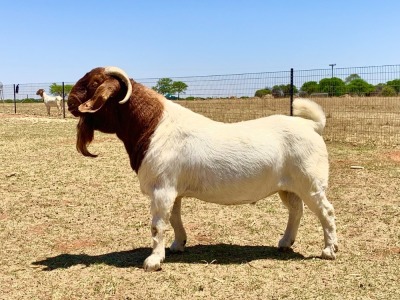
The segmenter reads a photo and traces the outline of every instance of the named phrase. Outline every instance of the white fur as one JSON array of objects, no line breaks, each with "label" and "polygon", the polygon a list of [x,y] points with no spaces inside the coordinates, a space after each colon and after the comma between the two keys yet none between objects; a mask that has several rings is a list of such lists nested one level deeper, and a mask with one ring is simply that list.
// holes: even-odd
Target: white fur
[{"label": "white fur", "polygon": [[295,239],[303,209],[303,201],[319,218],[324,229],[325,245],[322,256],[334,260],[337,242],[333,208],[326,198],[325,193],[328,183],[329,164],[327,150],[321,134],[325,123],[325,117],[321,108],[315,103],[305,99],[295,99],[294,104],[294,114],[302,117],[293,117],[278,115],[237,123],[229,124],[213,121],[165,99],[163,116],[153,136],[148,150],[138,172],[139,181],[143,192],[151,197],[153,248],[153,253],[144,263],[145,270],[156,270],[161,268],[161,263],[165,257],[163,235],[166,225],[171,221],[175,234],[175,240],[171,246],[171,251],[183,251],[186,240],[186,234],[181,220],[180,209],[182,197],[193,197],[209,202],[227,205],[252,203],[278,192],[284,204],[289,210],[289,218],[286,231],[279,243],[279,248],[290,248]]},{"label": "white fur", "polygon": [[42,97],[43,100],[47,110],[47,113],[50,117],[50,108],[53,107],[57,107],[58,113],[59,114],[61,114],[62,110],[62,97],[60,96],[50,96],[43,92]]}]

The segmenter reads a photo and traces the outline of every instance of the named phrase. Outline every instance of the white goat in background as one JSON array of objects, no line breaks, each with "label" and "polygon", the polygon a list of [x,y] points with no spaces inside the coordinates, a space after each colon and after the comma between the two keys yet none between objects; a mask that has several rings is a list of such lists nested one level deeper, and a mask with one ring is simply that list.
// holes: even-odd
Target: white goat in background
[{"label": "white goat in background", "polygon": [[62,97],[58,96],[51,96],[47,95],[44,89],[39,89],[36,93],[36,95],[40,95],[43,100],[47,110],[47,113],[50,117],[50,108],[53,107],[57,107],[58,111],[58,115],[60,115],[62,111]]}]

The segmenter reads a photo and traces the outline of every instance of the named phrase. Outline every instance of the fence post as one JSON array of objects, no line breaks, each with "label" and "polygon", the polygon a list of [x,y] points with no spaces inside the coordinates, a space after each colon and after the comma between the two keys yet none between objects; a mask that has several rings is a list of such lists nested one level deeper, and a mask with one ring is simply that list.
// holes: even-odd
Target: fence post
[{"label": "fence post", "polygon": [[62,107],[63,117],[65,120],[65,95],[64,82],[62,82]]},{"label": "fence post", "polygon": [[293,96],[294,92],[293,75],[293,68],[291,68],[290,73],[290,116],[293,116]]},{"label": "fence post", "polygon": [[16,86],[17,85],[13,84],[14,98],[14,112],[16,115]]}]

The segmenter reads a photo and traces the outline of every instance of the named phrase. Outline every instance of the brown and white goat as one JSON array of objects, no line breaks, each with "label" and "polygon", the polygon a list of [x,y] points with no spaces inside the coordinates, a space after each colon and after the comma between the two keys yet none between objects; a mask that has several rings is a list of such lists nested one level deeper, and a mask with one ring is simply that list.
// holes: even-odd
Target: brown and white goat
[{"label": "brown and white goat", "polygon": [[77,150],[86,156],[96,156],[89,152],[87,146],[93,140],[94,130],[116,134],[123,143],[129,156],[132,169],[137,173],[142,192],[150,196],[151,200],[153,252],[143,263],[146,271],[159,270],[165,257],[164,232],[169,222],[174,229],[175,239],[170,248],[172,252],[183,251],[187,236],[181,220],[181,202],[183,197],[194,197],[204,201],[227,205],[253,203],[277,192],[290,213],[284,235],[278,244],[278,248],[290,248],[295,240],[303,210],[303,202],[318,216],[323,228],[325,244],[322,254],[322,258],[335,259],[337,241],[333,207],[326,198],[329,168],[326,146],[321,136],[325,123],[325,116],[321,108],[314,102],[304,99],[295,99],[294,104],[294,117],[278,115],[237,123],[227,124],[208,119],[166,99],[161,95],[129,78],[124,71],[116,67],[95,68],[77,82],[69,95],[68,108],[73,115],[80,118],[77,127]]},{"label": "brown and white goat", "polygon": [[36,95],[40,95],[40,96],[43,100],[46,107],[48,116],[50,116],[50,108],[53,107],[57,107],[58,113],[60,115],[62,111],[62,97],[58,96],[51,96],[47,95],[44,89],[39,89],[36,93]]}]

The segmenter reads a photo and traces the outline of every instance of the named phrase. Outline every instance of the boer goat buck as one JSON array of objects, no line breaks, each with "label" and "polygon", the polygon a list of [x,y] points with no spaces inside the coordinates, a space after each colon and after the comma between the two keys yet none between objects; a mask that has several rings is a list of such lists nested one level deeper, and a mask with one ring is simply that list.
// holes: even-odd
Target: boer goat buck
[{"label": "boer goat buck", "polygon": [[50,96],[46,94],[44,89],[39,89],[36,93],[36,95],[40,95],[40,96],[43,100],[46,107],[48,116],[50,116],[50,108],[53,107],[57,107],[58,113],[60,115],[62,111],[62,97],[58,96]]},{"label": "boer goat buck", "polygon": [[311,100],[299,99],[294,100],[294,117],[278,115],[243,122],[228,124],[214,121],[187,109],[129,78],[124,71],[116,67],[99,67],[89,72],[76,83],[69,95],[68,102],[69,111],[79,119],[77,127],[77,150],[85,156],[96,157],[86,148],[94,138],[94,129],[107,133],[115,133],[124,144],[130,159],[131,167],[137,174],[142,192],[151,198],[153,252],[144,262],[144,269],[148,271],[159,270],[165,257],[164,232],[170,221],[176,237],[169,249],[174,252],[183,252],[187,237],[181,218],[181,202],[183,197],[194,197],[207,202],[229,205],[252,203],[278,192],[283,203],[290,210],[286,230],[278,245],[281,249],[289,249],[295,240],[303,210],[303,202],[318,216],[323,228],[325,245],[321,257],[335,260],[335,253],[338,249],[333,207],[326,198],[329,168],[327,149],[321,135],[325,125],[325,115],[321,108]]}]

